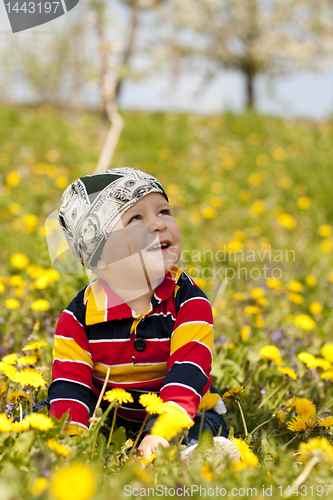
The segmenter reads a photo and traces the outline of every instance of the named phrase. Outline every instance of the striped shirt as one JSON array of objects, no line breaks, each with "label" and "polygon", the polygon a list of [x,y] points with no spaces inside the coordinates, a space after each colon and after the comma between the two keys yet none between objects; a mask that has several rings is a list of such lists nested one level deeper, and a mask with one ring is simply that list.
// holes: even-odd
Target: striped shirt
[{"label": "striped shirt", "polygon": [[[82,289],[60,316],[56,329],[53,354],[52,382],[49,389],[50,413],[59,418],[68,410],[71,418],[70,433],[77,433],[77,426],[88,430],[88,422],[109,368],[110,372],[107,389],[122,388],[133,394],[134,403],[122,404],[117,411],[123,418],[135,421],[143,421],[146,412],[137,400],[141,393],[157,393],[163,401],[171,403],[193,420],[199,408],[208,409],[214,407],[219,395],[209,393],[212,380],[210,376],[214,335],[212,309],[205,294],[181,268],[174,266],[157,288],[145,313],[137,313],[117,296],[103,280],[97,279]],[[136,349],[134,344],[139,338],[146,347],[141,352]]]}]

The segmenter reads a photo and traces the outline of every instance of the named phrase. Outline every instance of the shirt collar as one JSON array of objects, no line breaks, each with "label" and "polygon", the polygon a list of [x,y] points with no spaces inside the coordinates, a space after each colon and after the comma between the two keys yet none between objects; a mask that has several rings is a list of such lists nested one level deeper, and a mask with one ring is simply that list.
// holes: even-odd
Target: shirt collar
[{"label": "shirt collar", "polygon": [[[129,306],[117,295],[111,290],[105,281],[98,279],[88,285],[84,295],[84,302],[86,306],[86,325],[91,325],[117,319],[130,318],[140,318],[144,313],[137,313]],[[163,280],[157,287],[151,300],[152,308],[169,298],[173,293],[182,272],[182,269],[175,265],[165,276]]]}]

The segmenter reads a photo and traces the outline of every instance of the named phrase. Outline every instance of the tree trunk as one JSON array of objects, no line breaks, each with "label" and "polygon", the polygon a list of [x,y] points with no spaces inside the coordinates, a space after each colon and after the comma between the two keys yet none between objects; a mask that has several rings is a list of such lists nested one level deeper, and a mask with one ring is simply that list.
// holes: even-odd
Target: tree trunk
[{"label": "tree trunk", "polygon": [[135,35],[138,23],[138,19],[139,9],[138,0],[133,0],[131,7],[131,21],[128,38],[127,45],[124,52],[120,68],[121,70],[119,74],[118,79],[116,83],[115,92],[116,99],[118,99],[123,85],[124,78],[122,74],[122,68],[126,67],[128,63],[132,53],[133,49]]},{"label": "tree trunk", "polygon": [[247,108],[252,110],[255,106],[254,85],[254,75],[252,72],[248,72],[245,74],[246,82],[246,102]]}]

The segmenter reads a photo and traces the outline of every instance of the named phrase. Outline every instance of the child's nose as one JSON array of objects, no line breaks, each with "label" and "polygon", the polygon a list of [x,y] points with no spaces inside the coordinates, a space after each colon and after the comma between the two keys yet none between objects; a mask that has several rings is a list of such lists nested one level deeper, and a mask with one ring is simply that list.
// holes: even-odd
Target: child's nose
[{"label": "child's nose", "polygon": [[149,227],[149,231],[152,232],[159,231],[163,231],[166,227],[165,221],[160,217],[152,217],[149,221],[148,225]]}]

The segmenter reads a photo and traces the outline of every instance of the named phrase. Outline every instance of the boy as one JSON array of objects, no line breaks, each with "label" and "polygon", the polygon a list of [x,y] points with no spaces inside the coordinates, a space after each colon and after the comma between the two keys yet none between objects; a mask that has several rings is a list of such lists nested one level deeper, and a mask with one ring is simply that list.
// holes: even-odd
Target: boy
[{"label": "boy", "polygon": [[[191,450],[197,442],[202,417],[202,430],[209,428],[214,436],[222,433],[222,437],[214,439],[221,455],[239,455],[237,445],[226,439],[229,432],[222,416],[225,411],[222,401],[211,386],[211,368],[213,341],[213,318],[210,304],[206,296],[176,263],[180,258],[182,247],[181,233],[163,188],[156,178],[133,168],[118,168],[80,178],[67,188],[62,198],[59,219],[68,242],[74,254],[86,268],[92,269],[98,278],[80,291],[59,319],[55,336],[52,384],[49,389],[50,413],[59,418],[68,410],[72,419],[66,430],[71,435],[78,433],[78,427],[86,430],[109,367],[110,373],[106,389],[122,388],[132,393],[135,403],[123,404],[118,409],[121,424],[128,428],[143,421],[146,412],[137,400],[142,393],[155,392],[177,412],[181,412],[196,423],[189,431]],[[147,459],[160,443],[166,448],[169,444],[165,437],[148,434],[158,416],[150,416],[139,451]],[[204,415],[197,413],[204,409]]]}]

